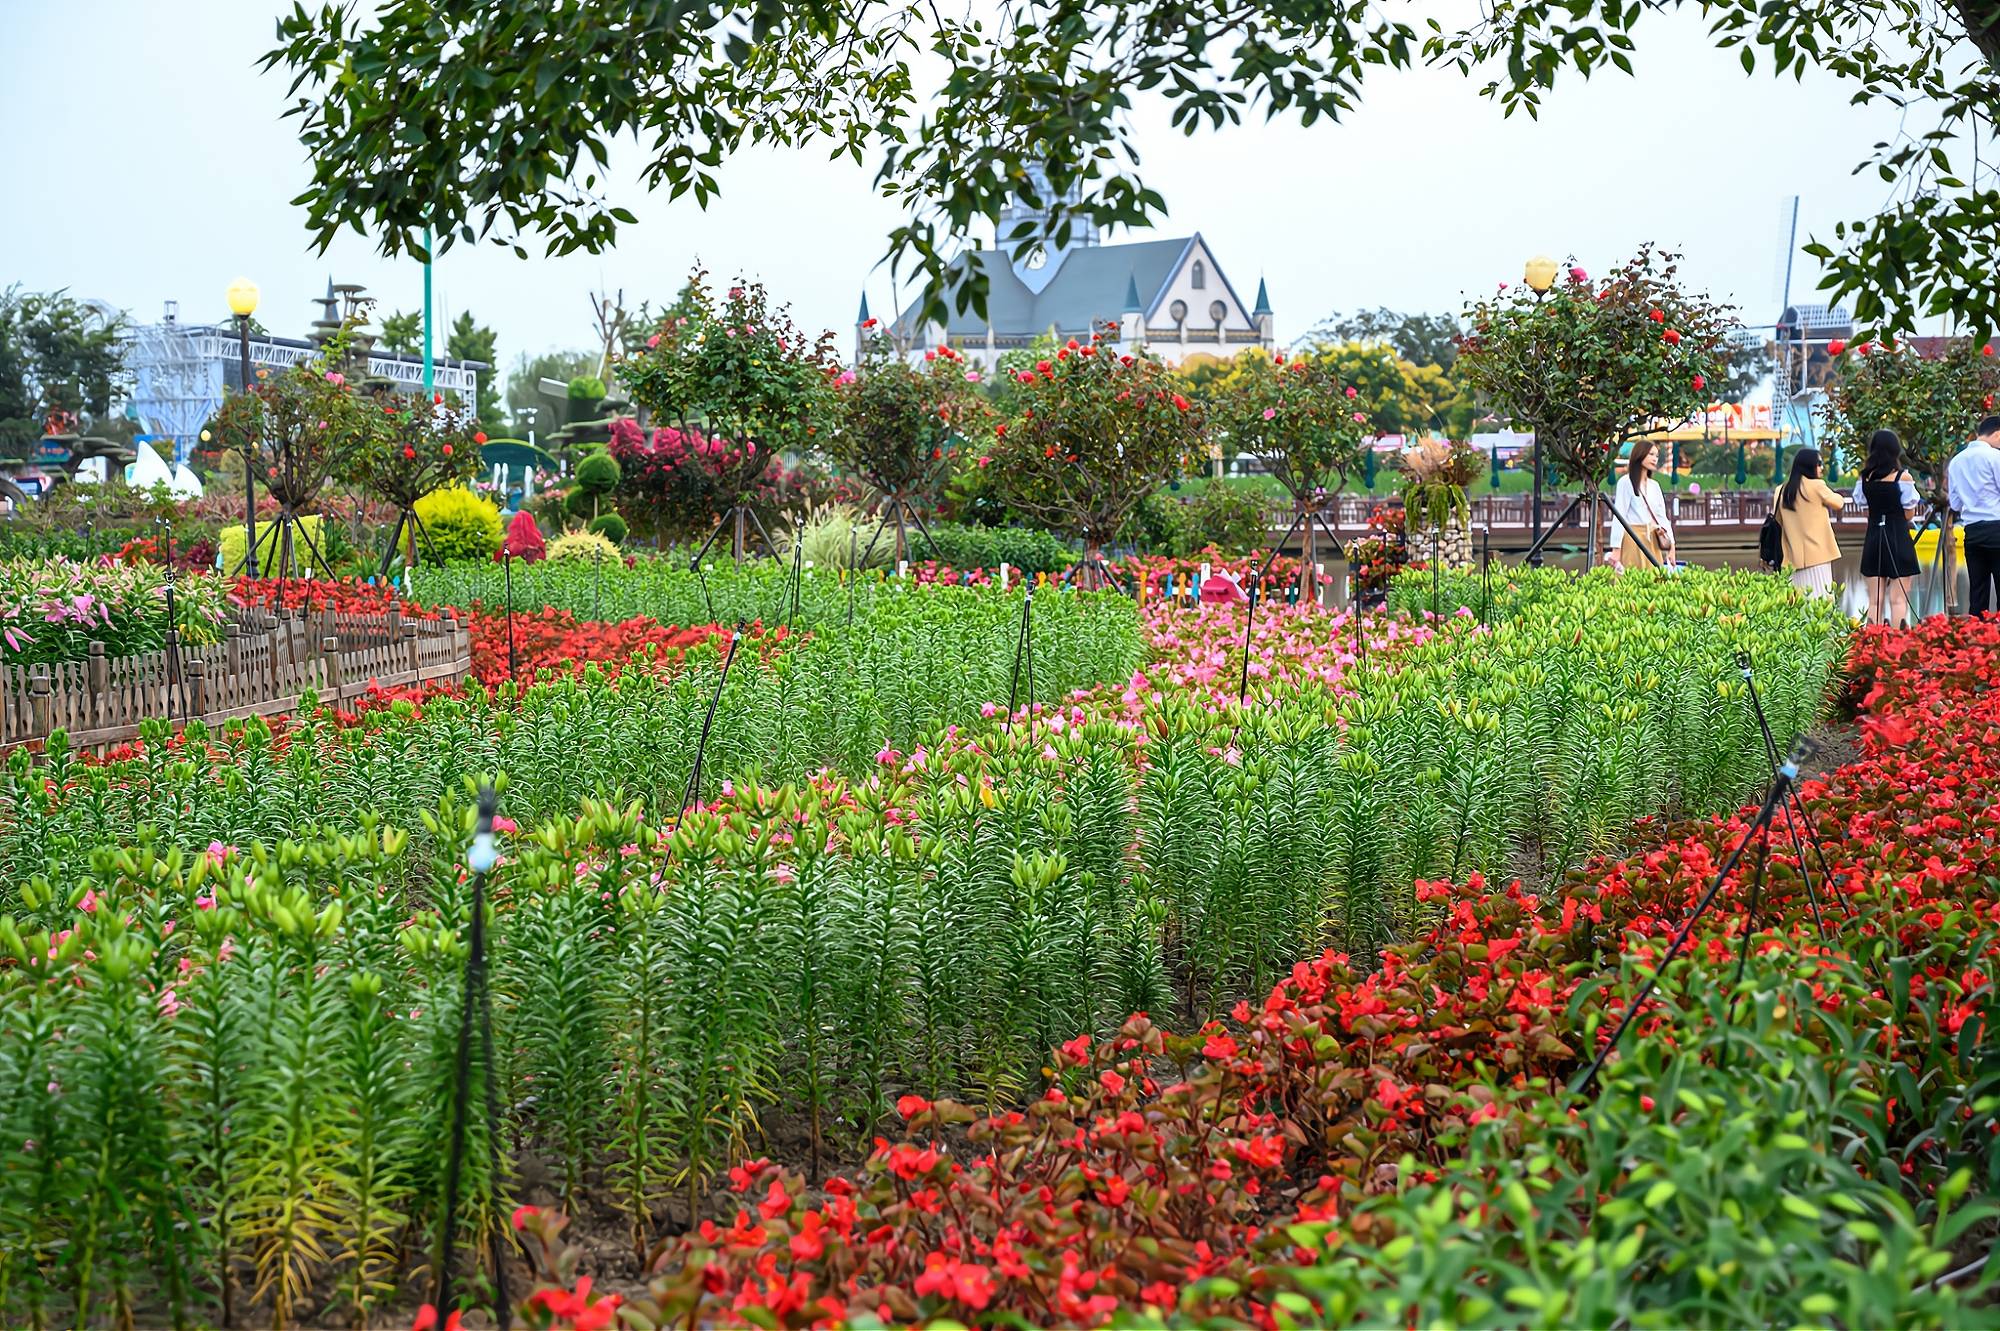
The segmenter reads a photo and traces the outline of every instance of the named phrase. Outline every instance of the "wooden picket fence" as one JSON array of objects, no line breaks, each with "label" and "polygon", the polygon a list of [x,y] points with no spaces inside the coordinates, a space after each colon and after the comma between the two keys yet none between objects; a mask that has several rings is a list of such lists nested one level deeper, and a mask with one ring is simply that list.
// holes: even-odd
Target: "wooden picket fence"
[{"label": "wooden picket fence", "polygon": [[448,609],[442,619],[404,619],[396,609],[383,616],[341,614],[328,610],[278,612],[254,607],[239,611],[219,643],[198,647],[171,645],[164,651],[128,657],[107,658],[101,643],[91,643],[88,660],[54,665],[0,667],[0,750],[44,743],[55,730],[65,731],[71,749],[99,749],[136,739],[142,720],[162,717],[179,724],[198,719],[210,725],[254,715],[268,717],[295,712],[305,691],[313,690],[324,703],[361,697],[373,685],[395,687],[466,678],[471,672],[470,629]]}]

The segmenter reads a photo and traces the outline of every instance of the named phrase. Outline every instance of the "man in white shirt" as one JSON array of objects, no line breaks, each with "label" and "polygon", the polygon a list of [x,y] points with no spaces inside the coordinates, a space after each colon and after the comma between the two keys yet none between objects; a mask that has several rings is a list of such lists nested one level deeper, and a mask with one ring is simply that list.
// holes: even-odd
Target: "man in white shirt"
[{"label": "man in white shirt", "polygon": [[1967,612],[1978,616],[1994,608],[1993,594],[1994,578],[2000,574],[2000,415],[1992,415],[1979,422],[1975,438],[1948,464],[1947,483],[1950,507],[1964,525],[1965,559],[1971,586]]}]

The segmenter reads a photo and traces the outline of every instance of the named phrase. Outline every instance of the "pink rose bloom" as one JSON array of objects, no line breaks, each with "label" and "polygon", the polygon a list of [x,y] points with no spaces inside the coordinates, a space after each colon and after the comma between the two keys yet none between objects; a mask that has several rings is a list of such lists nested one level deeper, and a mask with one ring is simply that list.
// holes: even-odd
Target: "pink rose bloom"
[{"label": "pink rose bloom", "polygon": [[1270,420],[1274,418],[1276,414],[1275,408],[1266,408],[1262,414],[1263,419]]}]

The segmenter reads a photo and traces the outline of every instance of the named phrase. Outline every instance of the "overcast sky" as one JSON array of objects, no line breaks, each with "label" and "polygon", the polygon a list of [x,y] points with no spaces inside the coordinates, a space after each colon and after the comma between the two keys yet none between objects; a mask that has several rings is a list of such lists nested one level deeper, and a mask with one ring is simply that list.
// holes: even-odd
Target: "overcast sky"
[{"label": "overcast sky", "polygon": [[[1570,84],[1551,98],[1539,122],[1503,117],[1455,73],[1376,74],[1363,109],[1345,124],[1251,126],[1188,140],[1147,109],[1139,116],[1146,180],[1166,196],[1171,215],[1157,236],[1202,231],[1230,279],[1246,296],[1266,277],[1281,339],[1291,339],[1334,309],[1455,309],[1542,251],[1603,271],[1649,238],[1684,251],[1687,279],[1740,306],[1746,323],[1771,322],[1778,309],[1791,195],[1801,195],[1800,240],[1881,206],[1886,185],[1851,168],[1894,119],[1853,109],[1835,80],[1746,79],[1733,55],[1710,49],[1697,22],[1675,14],[1642,21],[1637,75]],[[420,305],[421,267],[382,259],[351,233],[323,257],[309,253],[302,211],[289,206],[310,175],[284,110],[287,80],[255,70],[284,0],[0,0],[0,181],[0,281],[106,299],[149,323],[175,298],[185,320],[221,317],[225,286],[240,273],[262,287],[261,321],[279,333],[303,333],[327,279],[364,282],[389,310]],[[883,239],[900,215],[871,190],[872,171],[815,154],[758,152],[728,164],[711,208],[644,195],[628,173],[613,195],[641,218],[607,255],[521,261],[498,247],[458,247],[439,257],[435,288],[446,313],[471,312],[498,330],[500,357],[593,343],[588,293],[623,288],[628,304],[669,301],[696,255],[717,273],[760,276],[809,331],[834,327],[845,351],[864,283],[878,312],[889,302]],[[1794,300],[1811,299],[1817,269],[1801,254],[1791,279]]]}]

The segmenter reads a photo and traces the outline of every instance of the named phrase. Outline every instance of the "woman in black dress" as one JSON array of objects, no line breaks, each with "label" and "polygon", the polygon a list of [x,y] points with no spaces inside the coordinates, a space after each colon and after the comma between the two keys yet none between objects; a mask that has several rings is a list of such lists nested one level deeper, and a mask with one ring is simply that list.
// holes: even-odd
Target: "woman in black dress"
[{"label": "woman in black dress", "polygon": [[1882,429],[1871,435],[1867,459],[1853,493],[1854,500],[1867,506],[1868,524],[1859,567],[1869,587],[1869,623],[1910,622],[1909,599],[1911,584],[1921,568],[1909,527],[1918,504],[1917,487],[1903,463],[1900,440],[1892,430]]}]

